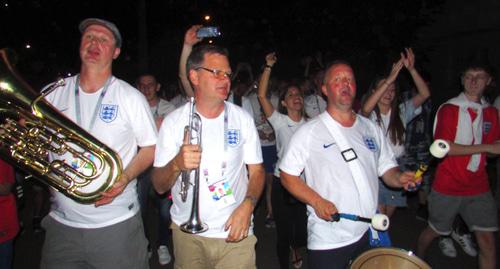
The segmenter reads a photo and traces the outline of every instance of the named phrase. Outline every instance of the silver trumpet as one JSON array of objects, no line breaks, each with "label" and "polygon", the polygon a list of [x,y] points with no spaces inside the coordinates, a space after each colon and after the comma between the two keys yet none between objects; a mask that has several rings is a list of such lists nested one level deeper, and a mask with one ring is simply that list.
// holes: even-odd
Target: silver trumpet
[{"label": "silver trumpet", "polygon": [[[194,234],[205,232],[209,226],[201,221],[199,211],[199,187],[200,167],[194,169],[195,177],[193,187],[193,199],[190,217],[187,222],[183,223],[179,228],[184,232]],[[202,128],[202,122],[200,116],[194,112],[195,106],[194,98],[191,98],[191,105],[189,119],[189,124],[186,128],[188,133],[189,143],[192,144],[201,146]],[[187,171],[183,171],[181,175],[181,188],[180,193],[182,201],[186,203],[189,186],[191,185],[190,178],[192,170]]]}]

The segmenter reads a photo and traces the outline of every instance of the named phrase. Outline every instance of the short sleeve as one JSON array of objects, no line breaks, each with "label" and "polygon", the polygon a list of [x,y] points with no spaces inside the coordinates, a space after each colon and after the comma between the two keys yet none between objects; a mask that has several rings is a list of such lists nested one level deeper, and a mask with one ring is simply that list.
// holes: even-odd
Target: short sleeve
[{"label": "short sleeve", "polygon": [[157,130],[148,104],[144,96],[137,94],[132,98],[128,99],[129,104],[129,109],[125,110],[128,114],[128,118],[131,119],[131,125],[137,142],[140,147],[155,145],[157,141]]},{"label": "short sleeve", "polygon": [[287,149],[283,157],[280,162],[279,169],[288,174],[296,176],[300,176],[302,172],[305,168],[307,160],[309,155],[308,144],[307,136],[305,135],[307,130],[302,125],[292,137],[290,141]]},{"label": "short sleeve", "polygon": [[157,144],[155,150],[155,157],[153,166],[160,167],[164,166],[173,159],[179,150],[180,146],[178,145],[176,141],[183,141],[178,138],[175,133],[175,123],[173,122],[171,117],[167,117],[162,123],[159,131]]},{"label": "short sleeve", "polygon": [[252,117],[249,114],[245,119],[246,124],[245,127],[246,131],[245,133],[246,135],[244,147],[244,155],[243,159],[245,164],[258,164],[263,162],[260,141],[256,127]]},{"label": "short sleeve", "polygon": [[438,111],[436,117],[435,127],[434,134],[434,139],[442,139],[451,141],[455,141],[456,128],[458,117],[458,107],[448,104],[444,104]]},{"label": "short sleeve", "polygon": [[280,113],[276,110],[274,110],[271,116],[267,118],[272,127],[276,130],[279,130],[282,126],[286,124],[287,120],[286,122],[285,116]]}]

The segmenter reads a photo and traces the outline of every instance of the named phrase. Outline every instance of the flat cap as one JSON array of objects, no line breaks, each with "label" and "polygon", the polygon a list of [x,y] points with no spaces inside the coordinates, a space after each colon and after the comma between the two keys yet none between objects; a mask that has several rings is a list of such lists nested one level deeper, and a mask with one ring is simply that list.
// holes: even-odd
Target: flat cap
[{"label": "flat cap", "polygon": [[121,48],[122,42],[122,38],[120,32],[114,23],[110,22],[109,21],[97,18],[87,18],[82,21],[79,25],[79,29],[81,33],[83,33],[87,27],[91,26],[92,25],[100,25],[105,27],[113,33],[116,43],[116,47]]}]

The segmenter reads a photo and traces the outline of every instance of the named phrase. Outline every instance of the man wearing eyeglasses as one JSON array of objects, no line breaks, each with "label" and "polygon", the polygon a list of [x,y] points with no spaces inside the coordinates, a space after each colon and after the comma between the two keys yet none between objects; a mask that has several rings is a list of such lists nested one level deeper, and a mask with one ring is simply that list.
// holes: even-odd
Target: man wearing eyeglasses
[{"label": "man wearing eyeglasses", "polygon": [[[496,268],[496,256],[494,231],[498,231],[497,214],[497,209],[489,187],[488,175],[486,169],[486,154],[500,154],[500,130],[497,110],[483,99],[483,92],[492,80],[488,67],[481,65],[470,65],[462,75],[461,80],[464,90],[456,97],[449,100],[439,108],[434,124],[434,138],[447,140],[450,146],[450,151],[437,168],[431,192],[428,197],[429,210],[428,227],[421,233],[418,243],[418,256],[423,257],[425,251],[434,239],[440,235],[446,236],[452,233],[453,222],[457,215],[461,216],[470,230],[474,232],[479,248],[479,268]],[[452,234],[452,238],[458,237]]]},{"label": "man wearing eyeglasses", "polygon": [[[211,45],[201,45],[193,49],[187,60],[187,70],[189,79],[194,89],[195,103],[195,112],[200,116],[202,124],[202,145],[189,145],[185,136],[184,127],[189,123],[190,103],[180,107],[165,118],[160,129],[158,148],[156,152],[152,179],[154,187],[160,194],[172,189],[173,205],[171,211],[174,248],[175,268],[255,268],[255,248],[256,238],[253,234],[252,212],[261,194],[264,184],[264,172],[258,134],[251,115],[238,106],[225,101],[230,89],[231,70],[226,49]],[[194,235],[183,232],[178,228],[190,218],[193,199],[192,195],[193,187],[189,187],[187,199],[183,202],[179,193],[181,189],[181,172],[199,168],[199,213],[201,221],[208,225],[208,230]],[[191,173],[191,182],[194,182],[194,173]]]}]

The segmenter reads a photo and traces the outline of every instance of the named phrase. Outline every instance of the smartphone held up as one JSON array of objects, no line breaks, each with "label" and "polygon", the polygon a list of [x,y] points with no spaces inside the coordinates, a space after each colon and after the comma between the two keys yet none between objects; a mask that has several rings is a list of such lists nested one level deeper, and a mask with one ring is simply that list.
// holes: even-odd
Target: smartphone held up
[{"label": "smartphone held up", "polygon": [[197,37],[200,38],[213,37],[217,37],[221,36],[221,33],[218,27],[215,27],[212,26],[208,27],[204,27],[200,28],[197,32]]}]

